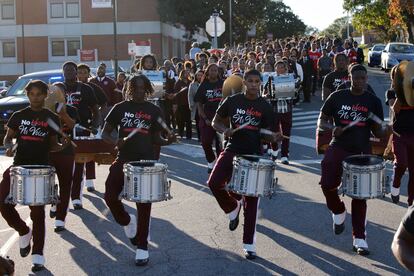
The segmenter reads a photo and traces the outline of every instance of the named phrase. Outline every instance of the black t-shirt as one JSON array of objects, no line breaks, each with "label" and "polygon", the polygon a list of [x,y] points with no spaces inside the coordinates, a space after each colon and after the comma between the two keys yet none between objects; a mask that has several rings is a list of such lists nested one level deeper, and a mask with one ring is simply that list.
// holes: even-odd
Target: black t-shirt
[{"label": "black t-shirt", "polygon": [[200,102],[198,103],[204,104],[204,111],[206,115],[208,120],[212,120],[214,116],[222,98],[222,93],[223,81],[221,80],[216,81],[218,82],[212,83],[208,81],[201,83],[195,95],[195,102]]},{"label": "black t-shirt", "polygon": [[335,71],[328,73],[325,77],[323,83],[323,87],[329,88],[328,89],[332,92],[337,91],[340,85],[344,83],[345,81],[349,80],[349,76],[347,71]]},{"label": "black t-shirt", "polygon": [[321,111],[326,115],[334,118],[335,126],[344,127],[359,118],[361,122],[345,131],[340,137],[333,137],[331,144],[339,146],[347,151],[354,153],[369,152],[370,146],[369,140],[371,131],[371,127],[374,123],[373,121],[368,119],[369,113],[371,112],[383,120],[383,114],[382,105],[380,99],[371,93],[365,91],[365,93],[359,96],[353,95],[349,89],[345,90],[340,90],[331,94],[322,107]]},{"label": "black t-shirt", "polygon": [[7,124],[7,127],[15,131],[18,145],[14,160],[14,165],[45,165],[49,164],[50,137],[56,135],[56,132],[51,128],[47,122],[48,118],[52,119],[59,126],[59,119],[57,115],[48,109],[44,108],[39,111],[34,111],[29,107],[24,108],[24,109],[17,111],[12,115]]},{"label": "black t-shirt", "polygon": [[89,127],[92,120],[91,109],[93,106],[97,105],[97,100],[94,93],[93,89],[88,85],[82,83],[78,82],[73,85],[69,85],[65,82],[65,89],[66,103],[73,106],[77,108],[80,119],[80,124],[85,127]]},{"label": "black t-shirt", "polygon": [[[70,105],[66,105],[66,111],[70,118],[74,120],[75,120],[76,123],[79,123],[80,119],[79,118],[78,112],[76,107]],[[70,144],[58,153],[61,153],[59,154],[71,155],[75,153],[73,146]],[[73,135],[73,130],[68,128],[69,127],[65,124],[62,124],[62,130],[70,137],[74,136]],[[59,137],[60,138],[61,138],[60,134]]]},{"label": "black t-shirt", "polygon": [[240,93],[228,97],[221,103],[217,111],[218,115],[224,118],[230,118],[232,128],[236,128],[245,123],[250,122],[249,126],[238,131],[229,139],[225,150],[227,150],[239,154],[260,154],[261,137],[259,132],[261,128],[267,128],[273,126],[274,118],[271,105],[264,100],[261,96],[255,100],[250,100],[246,98],[244,94]]},{"label": "black t-shirt", "polygon": [[124,101],[115,105],[111,110],[105,119],[106,122],[118,129],[118,137],[123,138],[125,137],[136,128],[141,128],[132,138],[128,140],[118,153],[118,157],[127,161],[148,160],[155,160],[155,154],[153,148],[155,135],[158,135],[162,128],[157,121],[158,117],[162,117],[160,108],[149,102],[138,103],[131,101]]},{"label": "black t-shirt", "polygon": [[[410,107],[406,106],[401,108],[400,112],[394,116],[393,123],[393,129],[396,133],[401,134],[410,134],[414,133],[414,107]],[[396,99],[396,94],[394,89],[390,89],[386,91],[386,104],[389,105],[389,100]]]},{"label": "black t-shirt", "polygon": [[412,206],[408,208],[407,212],[404,217],[402,222],[404,227],[406,231],[413,235],[414,235],[414,206]]},{"label": "black t-shirt", "polygon": [[91,82],[88,82],[87,85],[91,87],[97,100],[97,104],[100,106],[104,105],[109,102],[108,101],[107,97],[105,93],[101,87]]}]

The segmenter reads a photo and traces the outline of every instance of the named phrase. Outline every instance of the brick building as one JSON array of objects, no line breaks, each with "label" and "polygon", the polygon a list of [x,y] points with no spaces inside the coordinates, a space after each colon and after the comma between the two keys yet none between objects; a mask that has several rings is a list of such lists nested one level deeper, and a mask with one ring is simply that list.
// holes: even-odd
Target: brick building
[{"label": "brick building", "polygon": [[[63,62],[67,60],[79,61],[78,49],[97,49],[99,61],[111,62],[114,55],[113,30],[113,10],[109,8],[92,8],[92,0],[0,0],[0,79],[13,79],[22,74],[24,66],[26,73],[43,70],[60,68]],[[160,59],[175,56],[183,56],[188,46],[188,42],[183,37],[186,33],[184,29],[175,27],[161,22],[157,9],[157,0],[118,0],[118,13],[117,36],[119,65],[128,68],[131,63],[131,58],[128,54],[128,43],[132,41],[141,41],[150,40],[153,53]],[[206,36],[196,35],[195,39],[202,41],[207,40]]]}]

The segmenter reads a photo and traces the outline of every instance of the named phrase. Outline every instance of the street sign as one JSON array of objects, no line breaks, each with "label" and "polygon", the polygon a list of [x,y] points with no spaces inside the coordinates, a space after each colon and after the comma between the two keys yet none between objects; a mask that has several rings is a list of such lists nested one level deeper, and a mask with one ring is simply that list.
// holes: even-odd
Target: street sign
[{"label": "street sign", "polygon": [[[215,25],[214,18],[212,15],[209,20],[206,23],[206,31],[210,36],[214,37],[215,35]],[[218,16],[216,16],[217,26],[217,37],[221,36],[225,31],[225,22]]]},{"label": "street sign", "polygon": [[112,0],[92,0],[92,8],[112,8]]},{"label": "street sign", "polygon": [[83,62],[89,62],[96,61],[95,52],[96,51],[95,49],[91,50],[82,49],[81,51],[80,49],[80,61]]},{"label": "street sign", "polygon": [[132,42],[133,43],[128,43],[128,55],[133,56],[135,56],[135,51],[136,43]]},{"label": "street sign", "polygon": [[151,54],[151,43],[149,40],[146,40],[142,41],[138,41],[136,42],[135,51],[134,49],[135,56],[137,56],[141,57],[148,54]]}]

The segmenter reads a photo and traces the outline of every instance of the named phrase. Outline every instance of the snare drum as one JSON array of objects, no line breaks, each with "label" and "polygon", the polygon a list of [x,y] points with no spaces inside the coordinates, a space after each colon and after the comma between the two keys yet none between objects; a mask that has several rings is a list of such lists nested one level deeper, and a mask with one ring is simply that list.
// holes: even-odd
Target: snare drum
[{"label": "snare drum", "polygon": [[144,203],[157,202],[171,199],[170,190],[170,183],[167,179],[167,165],[153,161],[135,161],[124,164],[123,170],[124,174],[124,185],[122,195],[123,198],[129,201]]},{"label": "snare drum", "polygon": [[275,163],[269,159],[265,159],[261,156],[249,155],[242,155],[233,157],[233,172],[231,180],[228,186],[228,190],[241,195],[257,197],[260,196],[266,196],[271,197],[275,192],[277,181],[274,176],[275,168]]},{"label": "snare drum", "polygon": [[374,155],[366,155],[355,155],[347,157],[343,162],[342,191],[343,193],[352,198],[359,199],[369,199],[383,197],[385,193],[389,193],[389,183],[386,183],[385,178],[385,162],[381,157]]},{"label": "snare drum", "polygon": [[10,193],[7,201],[12,204],[17,204],[33,206],[38,206],[57,203],[57,186],[55,183],[55,167],[44,165],[23,165],[21,166],[15,166],[10,168]]}]

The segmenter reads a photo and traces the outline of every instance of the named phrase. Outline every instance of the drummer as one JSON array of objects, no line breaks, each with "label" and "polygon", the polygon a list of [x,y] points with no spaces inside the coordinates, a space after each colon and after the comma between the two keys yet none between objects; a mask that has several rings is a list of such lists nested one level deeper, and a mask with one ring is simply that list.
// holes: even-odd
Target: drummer
[{"label": "drummer", "polygon": [[[119,196],[123,188],[124,182],[123,165],[128,162],[143,160],[152,160],[156,159],[155,153],[153,145],[160,145],[161,146],[170,144],[176,139],[173,134],[169,135],[167,141],[160,136],[161,131],[161,127],[157,121],[158,118],[162,118],[161,111],[157,106],[145,100],[153,91],[151,83],[147,77],[141,74],[135,76],[128,80],[127,85],[127,100],[115,105],[106,118],[102,136],[105,141],[116,146],[119,150],[117,158],[110,168],[110,172],[105,184],[105,200],[109,208],[117,223],[123,226],[126,236],[130,239],[132,244],[137,246],[135,261],[137,266],[142,266],[147,264],[149,260],[148,245],[147,238],[149,234],[149,228],[151,208],[151,203],[137,203],[138,219],[138,227],[135,215],[126,212]],[[128,134],[136,128],[140,128],[136,135],[127,139]],[[115,138],[111,136],[112,131],[119,128],[118,137]]]},{"label": "drummer", "polygon": [[[321,179],[320,183],[327,202],[327,206],[332,213],[334,234],[338,235],[342,233],[345,227],[346,209],[343,201],[341,201],[338,195],[338,187],[341,183],[342,169],[342,161],[347,157],[351,155],[365,153],[370,153],[370,143],[369,141],[371,130],[377,138],[385,136],[385,130],[368,119],[370,111],[383,120],[383,113],[381,101],[373,94],[364,89],[367,82],[367,71],[365,67],[361,65],[356,65],[351,68],[350,74],[351,80],[351,88],[332,93],[327,99],[321,109],[319,117],[318,126],[321,129],[328,130],[329,122],[333,120],[335,124],[333,131],[333,138],[326,152],[323,160],[321,164]],[[367,206],[366,200],[360,199],[352,199],[353,250],[360,255],[369,255],[368,245],[366,241],[365,227]],[[343,130],[343,127],[360,118],[361,122],[346,131]]]},{"label": "drummer", "polygon": [[[230,231],[235,231],[239,223],[239,212],[243,206],[245,219],[244,223],[243,246],[246,259],[254,259],[256,255],[255,232],[256,227],[257,211],[259,199],[256,197],[243,196],[227,192],[225,188],[232,175],[233,163],[233,157],[240,154],[259,154],[261,151],[261,135],[259,132],[261,128],[273,127],[274,117],[273,119],[272,107],[268,104],[264,98],[258,96],[261,84],[261,75],[259,71],[255,70],[250,70],[245,73],[244,78],[244,83],[247,88],[246,92],[227,97],[220,105],[212,122],[213,128],[219,132],[223,133],[229,140],[224,151],[221,152],[209,178],[208,184],[220,206],[230,219],[229,226]],[[229,119],[233,128],[237,127],[247,122],[251,123],[244,129],[234,132],[234,129],[225,127]],[[280,139],[280,133],[274,133],[274,135],[267,137],[268,142],[275,142]]]},{"label": "drummer", "polygon": [[[47,120],[50,118],[59,125],[59,119],[56,114],[43,107],[46,96],[47,98],[48,85],[40,80],[33,80],[24,88],[30,103],[30,106],[15,112],[8,121],[7,126],[7,131],[4,141],[7,156],[14,156],[13,166],[26,165],[50,165],[49,154],[50,151],[59,151],[65,148],[68,144],[68,140],[64,139],[62,144],[58,144],[56,132],[48,125]],[[35,272],[44,269],[45,259],[43,255],[43,251],[45,239],[45,213],[44,206],[29,206],[31,211],[30,216],[33,223],[33,230],[21,219],[14,205],[5,202],[10,190],[10,167],[3,174],[3,178],[0,184],[0,211],[3,217],[7,222],[9,226],[17,231],[19,235],[20,256],[25,257],[32,251],[32,271]],[[17,151],[14,150],[13,139],[16,139]],[[33,247],[31,247],[31,241],[33,235]]]}]

